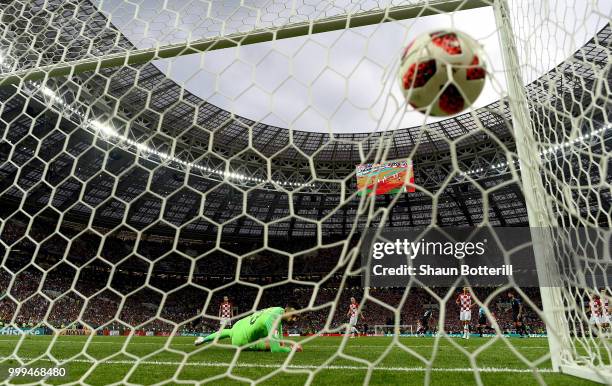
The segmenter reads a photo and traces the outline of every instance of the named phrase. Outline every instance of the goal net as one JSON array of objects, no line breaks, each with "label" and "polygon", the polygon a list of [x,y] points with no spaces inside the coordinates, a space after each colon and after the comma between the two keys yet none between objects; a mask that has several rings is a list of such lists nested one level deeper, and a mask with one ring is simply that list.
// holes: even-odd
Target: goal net
[{"label": "goal net", "polygon": [[[363,383],[383,384],[382,372],[391,370],[433,383],[449,370],[468,383],[484,384],[488,373],[518,373],[529,382],[547,383],[555,371],[609,384],[611,357],[609,315],[611,292],[611,83],[612,7],[608,1],[544,0],[530,2],[507,0],[363,0],[326,1],[236,0],[228,1],[14,0],[0,8],[0,333],[7,336],[0,350],[0,368],[52,368],[68,370],[60,382],[109,383],[204,382],[329,382],[336,372],[352,368]],[[485,228],[505,263],[529,249],[535,258],[536,281],[521,281],[528,271],[505,272],[503,281],[488,285],[466,276],[441,282],[411,278],[401,285],[369,285],[368,242],[393,232],[438,231],[444,234],[458,229],[476,233]],[[423,33],[450,28],[466,32],[483,46],[487,82],[479,99],[459,115],[436,118],[411,108],[398,86],[401,53],[408,42]],[[206,335],[265,308],[292,304],[300,320],[284,327],[285,340],[299,339],[305,351],[265,360],[224,340],[193,348],[191,337]],[[357,166],[394,161],[409,167],[407,188],[396,194],[368,194],[357,186]],[[463,347],[460,294],[464,286],[473,300],[469,331],[486,326],[489,336],[481,349]],[[432,345],[415,345],[400,333],[417,325],[425,309],[435,309]],[[512,308],[518,305],[507,293],[521,300],[520,319],[541,342],[528,348],[516,335]],[[393,331],[391,337],[349,339],[354,312],[358,330]],[[531,238],[510,246],[505,236],[524,229]],[[53,378],[57,373],[29,374],[31,382]],[[393,357],[412,366],[397,370]],[[20,381],[17,373],[2,373],[11,382]],[[446,350],[454,352],[452,361],[441,362]],[[492,361],[489,346],[499,350]]]}]

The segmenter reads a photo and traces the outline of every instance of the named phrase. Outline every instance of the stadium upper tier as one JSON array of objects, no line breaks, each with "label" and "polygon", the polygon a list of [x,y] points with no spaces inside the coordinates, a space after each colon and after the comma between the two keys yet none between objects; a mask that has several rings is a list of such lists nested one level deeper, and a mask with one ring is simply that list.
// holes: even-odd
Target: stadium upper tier
[{"label": "stadium upper tier", "polygon": [[[110,229],[124,220],[138,229],[162,219],[178,226],[195,219],[204,198],[203,216],[220,224],[234,218],[222,230],[238,236],[258,236],[264,231],[261,225],[241,214],[245,213],[265,223],[288,216],[291,206],[296,216],[321,221],[324,234],[344,235],[354,226],[359,198],[345,201],[355,188],[353,172],[356,164],[375,159],[377,151],[388,146],[387,159],[413,158],[416,184],[434,194],[453,172],[455,177],[443,189],[437,201],[427,192],[410,193],[395,203],[388,222],[393,226],[430,225],[433,204],[437,207],[438,225],[474,225],[486,218],[494,225],[520,225],[528,223],[520,188],[511,183],[487,194],[489,213],[483,213],[483,189],[495,187],[510,179],[508,150],[515,150],[510,113],[506,101],[499,101],[477,111],[429,124],[427,128],[415,127],[380,133],[331,134],[293,130],[261,124],[225,111],[193,95],[148,63],[87,72],[70,77],[51,78],[43,88],[35,83],[0,89],[2,142],[0,149],[2,199],[12,203],[3,208],[2,218],[16,211],[21,201],[33,212],[49,205],[67,214],[62,218],[78,224],[95,217],[93,223]],[[57,62],[130,51],[133,47],[90,2],[13,2],[2,11],[4,29],[0,46],[12,48],[4,52],[2,72],[15,71]],[[542,152],[565,144],[577,124],[585,138],[572,146],[593,146],[595,154],[610,147],[610,130],[599,131],[612,121],[608,98],[600,98],[595,90],[610,90],[612,81],[607,54],[612,43],[612,28],[608,25],[558,67],[527,86],[531,117],[538,132],[557,132],[557,144],[542,144]],[[270,226],[270,235],[313,236],[317,233],[315,224],[297,218]],[[108,122],[122,137],[107,137],[90,121]],[[191,223],[183,228],[200,234],[212,226]],[[452,141],[460,173],[451,163]],[[390,197],[377,197],[377,205],[389,205]],[[595,209],[594,218],[609,213],[609,208]],[[610,202],[610,193],[589,199]],[[162,209],[162,198],[169,198]]]}]

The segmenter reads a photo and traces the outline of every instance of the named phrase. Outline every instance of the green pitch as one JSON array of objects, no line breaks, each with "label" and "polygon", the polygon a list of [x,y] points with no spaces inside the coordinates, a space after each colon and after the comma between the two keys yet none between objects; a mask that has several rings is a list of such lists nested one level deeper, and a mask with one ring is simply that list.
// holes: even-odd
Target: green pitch
[{"label": "green pitch", "polygon": [[[12,336],[0,336],[0,379],[5,379],[9,367],[19,366],[15,360],[7,357],[14,355],[24,358],[34,358],[47,353],[59,359],[73,359],[65,366],[68,376],[48,380],[53,384],[61,384],[76,380],[85,375],[85,382],[94,386],[116,382],[121,383],[150,384],[173,378],[183,384],[215,377],[210,384],[244,384],[262,377],[268,377],[263,385],[297,385],[306,382],[310,375],[315,385],[360,385],[368,378],[371,385],[422,385],[428,376],[432,385],[471,385],[477,383],[477,376],[484,384],[499,385],[535,385],[540,380],[552,385],[584,385],[592,383],[568,376],[549,372],[549,362],[544,360],[537,366],[542,370],[537,376],[526,363],[545,357],[548,351],[546,338],[511,339],[506,342],[474,337],[467,341],[457,338],[436,340],[432,338],[408,337],[399,340],[403,347],[392,345],[392,337],[363,337],[347,340],[345,348],[341,349],[343,339],[338,337],[320,337],[303,341],[304,352],[295,354],[289,361],[287,354],[258,352],[237,352],[234,348],[206,345],[195,348],[191,337],[135,337],[129,340],[123,337],[93,337],[85,349],[87,338],[79,336],[58,336],[51,349],[47,352],[52,336],[28,336],[15,348],[20,338]],[[50,361],[41,360],[29,367],[50,367]],[[369,372],[366,361],[377,362],[376,369]],[[11,383],[33,382],[32,378],[13,379]],[[236,364],[229,377],[227,367],[234,359]],[[286,363],[286,372],[278,371],[278,366]],[[307,373],[317,368],[322,369],[313,376]],[[429,362],[433,371],[426,372]],[[141,364],[133,367],[138,358]]]}]

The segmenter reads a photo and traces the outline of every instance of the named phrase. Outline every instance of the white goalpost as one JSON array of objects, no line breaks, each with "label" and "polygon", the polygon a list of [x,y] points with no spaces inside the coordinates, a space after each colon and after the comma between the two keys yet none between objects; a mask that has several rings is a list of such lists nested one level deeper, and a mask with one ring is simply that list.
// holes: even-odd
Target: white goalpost
[{"label": "white goalpost", "polygon": [[541,177],[542,163],[532,130],[527,102],[521,72],[520,63],[512,29],[508,6],[505,0],[499,0],[494,3],[496,21],[498,25],[508,87],[508,100],[510,107],[518,156],[521,164],[521,176],[530,225],[535,230],[532,234],[539,278],[543,309],[543,316],[547,329],[553,370],[560,371],[561,361],[569,344],[569,330],[563,314],[563,305],[560,288],[559,273],[554,271],[557,269],[552,239],[549,230],[555,224]]},{"label": "white goalpost", "polygon": [[[530,119],[529,102],[526,95],[519,57],[513,32],[510,11],[506,0],[497,0],[493,4],[503,56],[508,89],[508,102],[511,110],[517,153],[521,167],[521,179],[533,240],[542,301],[542,318],[546,325],[553,370],[604,383],[612,380],[612,372],[609,366],[597,360],[585,364],[578,361],[571,335],[569,318],[577,316],[567,312],[568,307],[580,307],[572,297],[572,289],[568,287],[559,269],[560,258],[557,254],[561,251],[554,244],[568,242],[561,237],[557,241],[552,238],[564,235],[559,233],[553,234],[553,229],[561,225],[557,219],[551,202],[555,197],[543,187],[545,183],[552,184],[546,177],[551,166],[546,165],[546,159],[541,157],[534,131],[535,122]],[[600,238],[610,240],[609,231],[596,232],[595,239]],[[582,223],[578,226],[590,227],[597,224]],[[579,251],[571,251],[579,260]],[[585,242],[597,242],[597,240],[588,240]],[[602,285],[607,282],[605,276]],[[563,184],[565,181],[554,181]]]},{"label": "white goalpost", "polygon": [[[610,322],[591,316],[594,302],[612,305],[612,158],[612,7],[606,1],[546,0],[523,3],[517,0],[299,1],[264,0],[153,2],[140,4],[126,0],[33,1],[16,0],[0,9],[0,327],[0,333],[18,335],[13,348],[0,353],[0,368],[14,362],[24,366],[47,361],[59,367],[77,359],[92,366],[76,381],[83,382],[104,360],[90,354],[94,335],[128,335],[118,352],[131,368],[119,382],[128,382],[142,360],[129,352],[130,337],[159,332],[169,343],[145,355],[145,362],[166,350],[176,356],[177,370],[162,382],[188,382],[178,375],[194,354],[171,349],[171,337],[217,330],[220,320],[220,299],[229,296],[235,321],[259,309],[294,300],[306,321],[284,333],[307,335],[305,346],[319,335],[333,335],[342,340],[334,354],[312,366],[294,367],[293,356],[261,377],[251,379],[232,372],[240,367],[241,346],[224,365],[227,371],[196,382],[227,380],[256,383],[268,380],[278,372],[307,374],[307,383],[337,360],[347,360],[348,337],[337,332],[352,296],[363,306],[376,336],[389,336],[388,346],[419,358],[428,384],[437,358],[424,358],[399,340],[416,334],[416,326],[397,322],[414,320],[426,309],[435,310],[439,324],[433,347],[448,339],[446,318],[455,318],[455,292],[470,281],[463,279],[450,286],[428,285],[411,279],[403,289],[363,286],[360,253],[367,230],[419,229],[529,227],[539,288],[523,288],[514,278],[495,289],[474,288],[475,305],[484,307],[493,340],[501,342],[545,385],[539,369],[612,384]],[[416,32],[475,25],[463,12],[479,16],[491,30],[481,30],[487,58],[487,84],[480,103],[455,116],[439,118],[414,112],[396,88],[401,51]],[[492,313],[508,290],[520,294],[531,320],[543,322],[549,353],[537,359],[523,354],[503,331],[512,322]],[[355,166],[401,159],[414,164],[414,191],[378,197],[358,194]],[[52,356],[60,335],[88,335],[71,359]],[[52,334],[47,351],[31,356],[22,354],[31,334]],[[477,383],[482,384],[477,363],[479,352],[465,352]],[[371,361],[355,360],[367,370],[366,382],[384,357]],[[523,248],[509,247],[501,240],[492,240],[507,258]]]}]

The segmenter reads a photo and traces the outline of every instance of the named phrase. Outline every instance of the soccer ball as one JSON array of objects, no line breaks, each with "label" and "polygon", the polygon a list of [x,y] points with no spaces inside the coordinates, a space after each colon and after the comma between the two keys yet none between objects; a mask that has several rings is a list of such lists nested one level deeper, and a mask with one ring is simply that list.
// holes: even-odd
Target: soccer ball
[{"label": "soccer ball", "polygon": [[462,32],[450,29],[423,34],[419,36],[408,45],[403,52],[399,74],[400,85],[407,102],[420,112],[435,116],[447,116],[459,113],[472,105],[482,91],[485,81],[486,73],[481,47],[474,39]]}]

